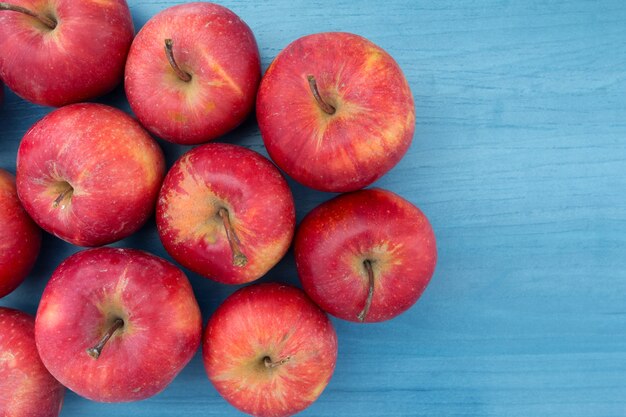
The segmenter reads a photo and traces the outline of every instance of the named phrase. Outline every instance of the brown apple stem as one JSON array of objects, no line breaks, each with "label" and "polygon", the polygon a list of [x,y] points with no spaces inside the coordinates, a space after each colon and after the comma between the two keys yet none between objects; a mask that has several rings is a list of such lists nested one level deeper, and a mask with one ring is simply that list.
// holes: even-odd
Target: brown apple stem
[{"label": "brown apple stem", "polygon": [[316,81],[313,75],[308,75],[307,78],[311,91],[318,104],[322,110],[326,113],[330,115],[334,114],[336,111],[335,107],[334,107],[323,100],[319,92]]},{"label": "brown apple stem", "polygon": [[272,359],[268,356],[267,356],[262,359],[266,368],[271,369],[275,368],[284,364],[288,362],[288,361],[292,358],[288,356],[278,361],[272,361]]},{"label": "brown apple stem", "polygon": [[2,2],[0,2],[0,10],[12,11],[22,13],[28,15],[37,19],[46,26],[53,30],[57,26],[57,22],[53,19],[43,14],[40,14],[26,8],[19,6]]},{"label": "brown apple stem", "polygon": [[372,266],[372,262],[368,259],[363,262],[365,270],[366,269],[368,276],[369,286],[368,295],[363,309],[357,316],[358,320],[362,322],[364,321],[368,313],[371,306],[372,301],[374,292],[374,284],[375,286],[374,274]]},{"label": "brown apple stem", "polygon": [[224,208],[220,208],[218,213],[221,218],[223,222],[226,234],[231,248],[233,259],[232,261],[234,266],[243,267],[247,264],[248,260],[244,253],[241,251],[240,246],[241,243],[231,223],[228,210]]},{"label": "brown apple stem", "polygon": [[58,197],[54,200],[53,205],[54,208],[57,208],[61,202],[69,193],[73,192],[73,188],[70,186],[66,189],[61,193],[60,193]]},{"label": "brown apple stem", "polygon": [[165,52],[168,60],[171,66],[181,80],[187,82],[191,81],[192,78],[190,74],[184,71],[180,68],[176,62],[174,57],[172,47],[173,49],[173,43],[172,39],[165,39]]},{"label": "brown apple stem", "polygon": [[99,342],[94,347],[87,349],[87,354],[94,359],[98,359],[105,345],[115,332],[120,328],[124,326],[124,321],[118,318],[109,329],[103,336]]}]

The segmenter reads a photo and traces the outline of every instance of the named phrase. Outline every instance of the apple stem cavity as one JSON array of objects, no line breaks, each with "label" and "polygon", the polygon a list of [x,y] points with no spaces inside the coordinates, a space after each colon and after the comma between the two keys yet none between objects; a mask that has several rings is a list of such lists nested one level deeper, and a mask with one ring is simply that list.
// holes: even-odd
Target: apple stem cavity
[{"label": "apple stem cavity", "polygon": [[177,75],[182,81],[186,82],[190,82],[192,78],[190,74],[182,70],[178,65],[175,60],[173,53],[173,43],[172,39],[165,39],[165,52],[168,60],[171,66]]},{"label": "apple stem cavity", "polygon": [[358,320],[362,322],[364,321],[368,313],[371,306],[372,301],[374,292],[374,284],[375,286],[374,274],[372,266],[372,260],[366,259],[363,263],[364,267],[367,271],[369,284],[368,295],[363,309],[357,316]]},{"label": "apple stem cavity", "polygon": [[23,7],[3,2],[0,2],[0,10],[12,11],[17,12],[28,15],[37,19],[51,30],[56,28],[57,22],[53,19],[43,14],[37,13],[33,11]]},{"label": "apple stem cavity", "polygon": [[319,92],[316,81],[313,75],[308,75],[307,78],[311,91],[315,99],[322,110],[326,113],[330,115],[334,114],[336,111],[335,107],[334,107],[323,100]]},{"label": "apple stem cavity", "polygon": [[105,345],[112,336],[116,331],[124,326],[124,320],[117,318],[109,329],[103,336],[99,342],[94,347],[87,349],[87,354],[94,359],[98,359]]},{"label": "apple stem cavity", "polygon": [[69,194],[70,198],[74,190],[72,186],[68,184],[67,183],[67,188],[62,192],[60,193],[58,197],[54,200],[53,205],[54,208],[57,208],[60,204],[65,198]]},{"label": "apple stem cavity", "polygon": [[218,213],[223,222],[227,238],[229,242],[231,249],[233,257],[232,261],[234,266],[243,267],[247,264],[248,260],[244,253],[241,251],[240,246],[241,243],[231,223],[228,210],[225,208],[219,208]]},{"label": "apple stem cavity", "polygon": [[268,356],[263,357],[263,362],[266,368],[271,369],[275,368],[284,364],[288,362],[291,358],[292,357],[288,356],[278,361],[272,361],[272,359]]}]

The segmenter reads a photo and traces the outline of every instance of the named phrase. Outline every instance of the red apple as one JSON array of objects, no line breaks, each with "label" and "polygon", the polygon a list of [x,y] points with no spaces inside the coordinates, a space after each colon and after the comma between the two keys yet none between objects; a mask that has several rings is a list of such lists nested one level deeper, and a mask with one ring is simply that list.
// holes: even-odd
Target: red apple
[{"label": "red apple", "polygon": [[296,266],[305,291],[325,311],[337,317],[352,321],[377,322],[391,319],[411,307],[421,295],[430,280],[435,268],[437,258],[435,236],[427,218],[417,207],[394,193],[380,189],[369,189],[339,196],[322,204],[307,215],[300,225],[295,241]]},{"label": "red apple", "polygon": [[1,79],[0,81],[0,105],[4,104],[3,103],[4,97],[4,85]]},{"label": "red apple", "polygon": [[239,125],[252,110],[260,77],[260,60],[257,45],[252,31],[239,17],[227,8],[211,3],[195,2],[175,6],[162,11],[147,22],[133,42],[126,65],[125,86],[130,105],[140,121],[150,132],[171,142],[189,145],[203,143],[222,135]]},{"label": "red apple", "polygon": [[239,284],[252,281],[262,276],[284,256],[291,242],[295,227],[295,209],[292,195],[287,183],[278,170],[269,160],[257,153],[240,146],[214,143],[195,148],[181,157],[174,165],[165,178],[157,205],[156,221],[161,240],[165,248],[172,257],[184,266],[204,276],[226,284]]},{"label": "red apple", "polygon": [[328,383],[334,370],[337,356],[337,338],[333,327],[327,316],[299,289],[289,286],[272,283],[251,285],[234,293],[219,307],[209,321],[203,337],[203,361],[209,378],[221,395],[236,408],[246,413],[259,417],[279,417],[292,415],[304,409],[317,399]]},{"label": "red apple", "polygon": [[97,246],[113,242],[130,235],[142,226],[152,213],[165,170],[164,156],[158,145],[138,123],[120,110],[97,104],[75,104],[54,111],[35,124],[25,135],[19,147],[17,159],[17,189],[21,200],[29,214],[42,228],[71,243],[83,246]]},{"label": "red apple", "polygon": [[7,295],[18,287],[23,281],[33,266],[39,254],[42,236],[41,231],[24,210],[21,205],[17,195],[14,177],[0,168],[0,293],[0,297]]},{"label": "red apple", "polygon": [[134,33],[131,13],[125,0],[78,1],[74,0],[11,0],[0,4],[0,76],[12,90],[20,96],[34,103],[51,106],[59,106],[82,101],[107,93],[122,81],[125,61]]},{"label": "red apple", "polygon": [[353,34],[332,32],[316,34],[303,37],[290,44],[277,56],[264,75],[258,94],[257,117],[262,136],[269,154],[276,164],[297,181],[312,188],[324,191],[341,192],[356,190],[369,185],[396,165],[406,152],[412,140],[415,120],[414,104],[410,88],[397,63],[382,49],[364,38]]},{"label": "red apple", "polygon": [[130,249],[98,248],[80,252],[69,257],[54,272],[44,291],[36,317],[35,334],[38,351],[45,366],[61,383],[78,394],[94,401],[109,402],[133,401],[148,398],[163,390],[190,360],[198,348],[201,337],[201,320],[200,311],[189,282],[184,274],[169,262],[144,252]]},{"label": "red apple", "polygon": [[34,324],[34,318],[27,314],[16,310],[0,307],[0,415],[4,417],[58,417],[63,403],[64,389],[62,385],[50,375],[40,359],[35,345]]}]

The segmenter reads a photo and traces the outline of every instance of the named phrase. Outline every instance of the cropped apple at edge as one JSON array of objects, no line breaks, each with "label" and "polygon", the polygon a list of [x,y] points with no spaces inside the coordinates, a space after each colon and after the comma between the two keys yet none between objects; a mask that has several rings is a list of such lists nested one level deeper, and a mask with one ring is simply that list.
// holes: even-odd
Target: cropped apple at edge
[{"label": "cropped apple at edge", "polygon": [[[130,10],[125,0],[95,1],[51,0],[15,0],[9,3],[4,1],[0,14],[0,76],[11,90],[26,100],[40,105],[59,106],[84,101],[110,92],[122,81],[125,61],[134,35],[134,29]],[[28,11],[31,15],[16,10],[15,6],[20,6]]]},{"label": "cropped apple at edge", "polygon": [[0,306],[0,415],[8,417],[58,417],[62,406],[65,389],[47,370],[40,359],[36,346],[34,333],[35,325],[35,318],[20,311]]},{"label": "cropped apple at edge", "polygon": [[18,198],[14,177],[0,168],[0,298],[15,290],[24,280],[32,268],[40,252],[42,234],[39,228],[28,215],[22,206]]}]

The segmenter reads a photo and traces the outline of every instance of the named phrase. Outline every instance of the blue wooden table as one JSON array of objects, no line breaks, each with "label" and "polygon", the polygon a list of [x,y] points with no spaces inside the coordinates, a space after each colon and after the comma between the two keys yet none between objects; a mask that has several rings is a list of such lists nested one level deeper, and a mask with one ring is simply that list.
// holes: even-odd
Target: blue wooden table
[{"label": "blue wooden table", "polygon": [[[291,0],[269,1],[234,0],[222,2],[249,23],[259,43],[264,68],[290,41],[311,32],[338,30],[362,34],[390,52],[403,68],[414,93],[417,113],[415,140],[403,161],[376,184],[407,197],[429,216],[438,239],[439,261],[435,276],[420,301],[407,313],[385,324],[360,325],[334,320],[339,336],[339,357],[335,374],[324,394],[302,416],[545,416],[624,417],[626,408],[626,1],[403,1]],[[144,402],[112,405],[89,402],[68,392],[62,416],[227,416],[240,414],[220,397],[206,378],[199,354],[164,392]],[[51,109],[30,105],[9,92],[0,114],[0,166],[14,172],[17,146],[28,127]],[[47,235],[35,269],[22,287],[0,303],[34,313],[41,293],[54,267],[77,248]],[[219,304],[233,289],[188,273],[206,320]],[[114,246],[139,247],[166,258],[152,220],[140,232]],[[243,145],[265,154],[257,126],[252,120],[220,140]],[[153,0],[129,0],[137,30],[157,12],[176,2]],[[331,195],[306,189],[292,182],[299,218]],[[292,252],[262,281],[298,282]],[[99,101],[130,111],[121,88]],[[170,165],[186,148],[161,142]]]}]

